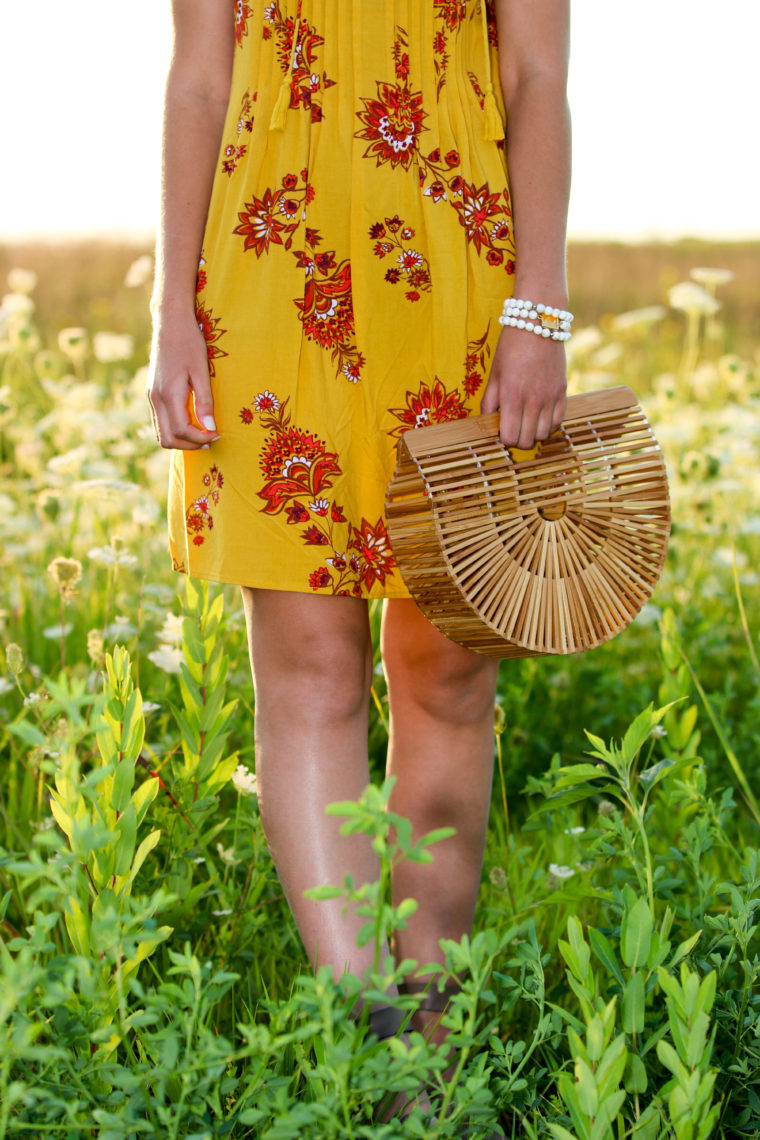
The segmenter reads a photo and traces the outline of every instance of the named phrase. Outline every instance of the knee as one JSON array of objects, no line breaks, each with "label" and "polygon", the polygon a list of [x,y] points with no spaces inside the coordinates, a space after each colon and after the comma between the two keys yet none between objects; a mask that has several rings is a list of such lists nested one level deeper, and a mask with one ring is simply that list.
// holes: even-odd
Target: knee
[{"label": "knee", "polygon": [[371,642],[361,623],[342,620],[346,616],[338,611],[336,621],[312,607],[300,610],[299,620],[283,621],[253,620],[250,625],[251,656],[257,712],[292,720],[331,723],[366,713],[372,677],[372,657]]},{"label": "knee", "polygon": [[491,659],[479,656],[451,642],[437,640],[426,643],[412,640],[395,646],[386,654],[385,663],[391,703],[399,698],[413,701],[419,710],[438,721],[455,726],[473,725],[492,718],[496,687],[497,663]]}]

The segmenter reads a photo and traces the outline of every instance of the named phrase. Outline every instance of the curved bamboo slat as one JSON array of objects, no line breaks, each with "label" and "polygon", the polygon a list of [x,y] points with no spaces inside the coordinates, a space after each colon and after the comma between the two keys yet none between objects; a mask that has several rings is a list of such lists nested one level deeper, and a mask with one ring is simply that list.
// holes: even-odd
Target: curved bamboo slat
[{"label": "curved bamboo slat", "polygon": [[665,462],[657,442],[631,388],[621,386],[568,398],[563,426],[533,452],[512,456],[499,440],[497,413],[407,431],[398,441],[397,466],[386,495],[388,530],[394,555],[408,589],[423,612],[447,637],[477,652],[503,658],[581,652],[603,643],[626,627],[650,597],[664,564],[670,528],[670,510]]}]

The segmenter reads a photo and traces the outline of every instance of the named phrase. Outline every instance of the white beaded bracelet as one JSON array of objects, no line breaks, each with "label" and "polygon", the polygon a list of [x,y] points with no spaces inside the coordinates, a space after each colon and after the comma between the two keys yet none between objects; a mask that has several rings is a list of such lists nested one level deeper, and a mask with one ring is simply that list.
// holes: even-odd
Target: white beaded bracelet
[{"label": "white beaded bracelet", "polygon": [[573,314],[568,311],[522,299],[508,298],[504,302],[502,314],[499,318],[500,325],[519,328],[556,341],[566,341],[570,339]]}]

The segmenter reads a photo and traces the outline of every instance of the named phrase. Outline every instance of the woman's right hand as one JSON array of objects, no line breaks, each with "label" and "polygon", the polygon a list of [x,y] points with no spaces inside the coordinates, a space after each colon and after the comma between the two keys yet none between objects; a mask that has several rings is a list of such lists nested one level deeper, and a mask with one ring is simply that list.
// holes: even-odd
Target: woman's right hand
[{"label": "woman's right hand", "polygon": [[[206,344],[193,313],[181,316],[159,316],[155,323],[146,393],[150,406],[157,439],[161,447],[188,450],[201,448],[220,437],[215,426]],[[205,427],[196,426],[193,420]]]}]

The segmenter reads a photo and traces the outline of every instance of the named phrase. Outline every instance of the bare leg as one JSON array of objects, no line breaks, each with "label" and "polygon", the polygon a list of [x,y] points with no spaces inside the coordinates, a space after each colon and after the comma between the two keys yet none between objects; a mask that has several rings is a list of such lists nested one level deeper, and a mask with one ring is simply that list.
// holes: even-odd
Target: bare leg
[{"label": "bare leg", "polygon": [[[431,865],[404,863],[396,869],[393,882],[394,903],[411,896],[420,904],[407,929],[396,933],[394,950],[398,958],[414,957],[421,965],[445,960],[438,943],[442,937],[459,940],[471,927],[480,879],[491,795],[493,760],[493,715],[498,665],[493,659],[474,654],[447,639],[425,618],[411,600],[386,601],[383,618],[382,647],[390,700],[390,734],[388,773],[397,778],[391,805],[393,810],[411,819],[415,838],[442,825],[456,827],[457,834],[435,846]],[[418,1020],[427,1024],[436,1017],[419,1014]]]},{"label": "bare leg", "polygon": [[371,640],[366,604],[361,600],[242,588],[255,691],[255,729],[257,780],[263,825],[273,858],[307,953],[315,967],[330,963],[337,978],[346,969],[361,976],[373,961],[372,945],[358,950],[355,940],[362,921],[350,912],[344,914],[342,901],[316,902],[303,899],[304,889],[324,884],[341,885],[349,871],[357,884],[377,879],[379,865],[366,836],[340,836],[341,820],[324,815],[330,802],[358,798],[369,781],[367,750],[368,709],[372,664]]}]

